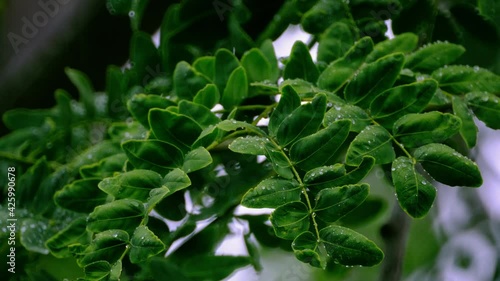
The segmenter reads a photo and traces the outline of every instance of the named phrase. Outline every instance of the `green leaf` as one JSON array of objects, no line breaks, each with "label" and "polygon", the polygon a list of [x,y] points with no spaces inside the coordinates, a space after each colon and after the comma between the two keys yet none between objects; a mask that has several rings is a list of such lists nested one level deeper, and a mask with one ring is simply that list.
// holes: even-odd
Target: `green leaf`
[{"label": "green leaf", "polygon": [[2,120],[6,127],[11,130],[17,130],[25,128],[38,127],[42,127],[46,121],[47,118],[55,118],[55,114],[51,110],[43,109],[31,109],[15,108],[17,109],[12,109],[4,113],[2,117]]},{"label": "green leaf", "polygon": [[319,41],[317,57],[318,61],[329,62],[333,61],[339,58],[344,56],[351,46],[355,44],[356,35],[354,31],[352,30],[350,25],[345,22],[335,22],[321,35]]},{"label": "green leaf", "polygon": [[377,121],[379,123],[387,128],[392,128],[393,123],[401,117],[409,113],[417,113],[423,110],[432,98],[438,86],[434,80],[429,79],[413,83],[392,88],[384,92],[374,99],[370,106],[371,114]]},{"label": "green leaf", "polygon": [[129,256],[131,263],[136,264],[147,261],[151,257],[157,255],[165,249],[165,246],[161,240],[146,226],[142,225],[136,228],[130,240],[130,247],[131,245]]},{"label": "green leaf", "polygon": [[286,118],[296,109],[301,105],[301,100],[299,96],[292,86],[286,86],[281,89],[282,94],[279,102],[277,106],[272,113],[270,117],[268,128],[271,136],[276,137],[277,133],[280,126],[284,120]]},{"label": "green leaf", "polygon": [[362,107],[365,108],[369,106],[372,100],[384,91],[392,87],[400,72],[404,63],[404,55],[397,53],[380,58],[376,61],[363,66],[346,87],[344,91],[344,96],[347,102],[353,104],[357,104]]},{"label": "green leaf", "polygon": [[372,53],[367,57],[366,62],[372,62],[380,58],[390,54],[399,52],[404,53],[408,53],[412,51],[417,47],[418,43],[418,36],[412,33],[403,33],[394,37],[394,38],[383,41],[375,45]]},{"label": "green leaf", "polygon": [[271,81],[272,77],[272,71],[271,66],[267,59],[262,52],[262,51],[256,48],[254,48],[244,53],[241,59],[241,64],[245,70],[248,77],[248,82],[256,82],[268,80]]},{"label": "green leaf", "polygon": [[152,130],[154,134],[158,139],[169,143],[177,147],[185,153],[190,150],[190,147],[199,136],[203,129],[198,125],[196,121],[185,115],[172,112],[168,110],[152,109],[149,113],[149,118]]},{"label": "green leaf", "polygon": [[288,63],[285,66],[283,75],[284,79],[290,79],[299,78],[314,83],[318,80],[319,72],[310,55],[309,50],[305,44],[300,41],[296,41],[293,46]]},{"label": "green leaf", "polygon": [[343,2],[333,1],[328,1],[322,0],[317,2],[314,6],[303,15],[302,18],[301,24],[305,31],[312,34],[318,34],[322,33],[333,23],[341,20],[350,18],[349,12],[347,4]]},{"label": "green leaf", "polygon": [[369,196],[361,205],[340,219],[338,223],[341,225],[351,227],[359,227],[367,225],[373,222],[380,217],[386,213],[388,205],[387,200],[381,197]]},{"label": "green leaf", "polygon": [[[151,72],[159,68],[158,62],[159,58],[158,50],[154,44],[151,35],[145,32],[139,31],[136,28],[133,32],[130,42],[130,60],[131,68],[128,76],[132,78],[131,84],[138,85],[145,85],[147,81],[152,79]],[[135,18],[141,18],[141,12],[138,12],[132,19],[131,23],[134,29],[134,24],[137,24]],[[146,1],[134,1],[133,6],[140,5],[138,2],[148,2]]]},{"label": "green leaf", "polygon": [[451,63],[458,59],[465,51],[465,48],[459,45],[449,43],[445,42],[435,42],[437,43],[428,44],[415,51],[415,52],[407,56],[406,61],[405,68],[408,68],[414,71],[423,71],[421,72],[431,71]]},{"label": "green leaf", "polygon": [[243,236],[246,248],[252,265],[255,270],[255,271],[260,272],[263,270],[260,257],[260,252],[257,241],[254,237],[254,239],[251,238],[253,237],[251,232]]},{"label": "green leaf", "polygon": [[446,145],[440,144],[430,144],[417,148],[414,152],[414,156],[417,161],[421,163],[425,170],[436,180],[442,183],[452,186],[461,186],[478,187],[482,185],[482,178],[479,169],[475,163]]},{"label": "green leaf", "polygon": [[18,182],[18,186],[24,187],[16,190],[16,199],[18,207],[25,207],[31,209],[33,202],[33,194],[35,194],[39,188],[41,182],[50,175],[51,171],[47,160],[45,156],[43,156],[34,163],[36,164],[33,165],[19,177]]},{"label": "green leaf", "polygon": [[96,234],[94,239],[91,244],[86,247],[84,251],[78,254],[77,262],[80,267],[84,267],[94,262],[101,261],[106,261],[111,264],[117,261],[122,255],[126,251],[126,247],[129,240],[129,235],[123,230],[114,229],[101,232]]},{"label": "green leaf", "polygon": [[495,24],[498,30],[500,27],[500,14],[499,12],[500,8],[500,4],[498,1],[492,0],[479,0],[478,3],[478,9],[480,14],[489,21]]},{"label": "green leaf", "polygon": [[317,94],[312,102],[300,106],[284,119],[279,126],[277,132],[277,139],[280,145],[283,147],[289,146],[300,139],[316,132],[321,124],[326,110],[326,96],[323,94]]},{"label": "green leaf", "polygon": [[387,130],[380,126],[376,125],[372,125],[367,127],[357,135],[355,139],[351,143],[347,151],[346,158],[346,164],[353,165],[360,165],[364,156],[371,156],[375,158],[377,164],[386,164],[392,162],[395,158],[395,153],[391,143],[391,136]]},{"label": "green leaf", "polygon": [[77,219],[73,221],[65,228],[53,236],[48,239],[45,243],[46,247],[49,249],[51,254],[57,258],[63,258],[72,257],[68,247],[73,244],[83,244],[81,245],[89,244],[91,240],[91,233],[86,230],[86,218],[82,217]]},{"label": "green leaf", "polygon": [[169,196],[174,192],[167,187],[168,186],[164,186],[162,187],[151,190],[149,198],[148,197],[146,205],[147,207],[147,212],[151,212],[156,206],[158,204],[165,198]]},{"label": "green leaf", "polygon": [[357,167],[346,173],[346,167],[342,164],[336,164],[332,166],[316,168],[306,173],[304,177],[304,182],[307,186],[316,190],[338,186],[342,186],[350,184],[355,184],[362,180],[371,170],[375,164],[375,159],[369,156],[365,156]]},{"label": "green leaf", "polygon": [[98,177],[102,179],[104,178],[113,176],[115,172],[119,172],[123,170],[123,166],[127,158],[126,154],[122,153],[114,155],[105,158],[98,162],[89,165],[85,165],[80,168],[80,175],[84,178],[94,178]]},{"label": "green leaf", "polygon": [[270,161],[275,172],[282,177],[288,179],[293,179],[294,175],[291,169],[291,164],[288,158],[283,151],[277,148],[272,144],[272,143],[268,142],[263,145],[266,151],[266,156]]},{"label": "green leaf", "polygon": [[84,73],[74,69],[69,68],[65,68],[65,73],[69,78],[71,82],[75,85],[78,90],[80,96],[80,100],[84,105],[85,110],[87,115],[90,119],[96,115],[95,95],[94,90],[92,84],[90,80]]},{"label": "green leaf", "polygon": [[148,119],[148,114],[150,109],[155,108],[165,109],[169,106],[175,105],[173,102],[162,96],[154,95],[137,94],[130,98],[127,103],[127,107],[132,116],[136,118],[144,127],[148,128],[150,127]]},{"label": "green leaf", "polygon": [[212,163],[212,158],[209,152],[203,147],[199,147],[187,153],[184,159],[184,164],[183,162],[182,170],[183,170],[187,173],[193,172],[201,169],[207,166]]},{"label": "green leaf", "polygon": [[280,178],[270,178],[262,181],[255,187],[249,190],[243,197],[241,204],[244,206],[251,208],[276,208],[285,204],[286,203],[296,201],[300,201],[301,188],[295,180],[288,180]]},{"label": "green leaf", "polygon": [[473,118],[474,116],[471,110],[467,106],[466,102],[460,97],[454,96],[452,100],[452,104],[453,112],[456,116],[460,118],[462,125],[460,129],[460,134],[469,148],[473,148],[476,145],[478,129],[475,123]]},{"label": "green leaf", "polygon": [[243,67],[237,67],[231,74],[224,89],[220,103],[226,109],[231,109],[236,106],[240,104],[248,95],[248,82],[247,75]]},{"label": "green leaf", "polygon": [[315,267],[318,267],[324,269],[326,268],[326,256],[319,251],[319,247],[316,236],[312,232],[308,231],[302,233],[298,236],[295,239],[292,243],[292,248],[297,259],[305,263],[308,263]]},{"label": "green leaf", "polygon": [[128,15],[128,14],[131,9],[131,5],[132,1],[130,0],[107,0],[107,4],[106,7],[110,13],[110,14],[115,15]]},{"label": "green leaf", "polygon": [[350,130],[358,133],[371,124],[371,119],[365,111],[361,108],[357,106],[343,103],[332,103],[332,108],[327,111],[324,118],[323,122],[323,126],[327,127],[331,124],[339,120],[349,120],[351,123]]},{"label": "green leaf", "polygon": [[111,229],[121,229],[131,234],[132,234],[134,230],[141,222],[146,214],[145,213],[145,208],[143,203],[137,200],[131,199],[121,199],[96,207],[93,212],[89,214],[87,221],[87,229],[93,232],[100,232]]},{"label": "green leaf", "polygon": [[492,94],[484,92],[471,92],[465,96],[467,103],[479,120],[483,121],[487,126],[493,129],[500,129],[500,124],[499,120],[500,114],[500,103],[499,105],[500,98]]},{"label": "green leaf", "polygon": [[203,147],[208,147],[215,141],[216,141],[219,136],[220,131],[218,127],[216,126],[211,125],[202,131],[199,136],[197,140],[193,143],[192,148]]},{"label": "green leaf", "polygon": [[279,78],[280,72],[279,68],[278,67],[278,60],[277,60],[273,44],[271,40],[266,38],[260,47],[260,50],[265,57],[269,64],[271,69],[271,76],[267,78],[269,80],[273,82],[274,82]]},{"label": "green leaf", "polygon": [[332,93],[325,91],[317,87],[312,83],[301,79],[288,79],[280,83],[279,87],[279,91],[282,91],[285,86],[291,86],[301,99],[305,100],[312,99],[316,94],[320,93],[324,93],[327,97],[328,100],[334,100],[338,99],[340,101],[344,101]]},{"label": "green leaf", "polygon": [[225,88],[226,88],[226,84],[230,78],[231,74],[233,73],[236,68],[240,67],[240,64],[238,60],[235,55],[226,49],[219,49],[215,55],[215,77],[214,81],[218,88],[220,93],[223,93]]},{"label": "green leaf", "polygon": [[[222,256],[205,255],[201,256],[197,256],[193,257],[183,264],[182,267],[184,274],[191,280],[206,280],[207,276],[210,276],[210,280],[222,280],[226,278],[234,271],[250,264],[250,258],[243,256]],[[177,278],[172,280],[178,280]]]},{"label": "green leaf", "polygon": [[460,118],[457,117],[451,114],[434,111],[420,114],[408,114],[395,121],[393,129],[393,136],[399,139],[404,145],[406,147],[412,148],[435,142],[443,142],[458,132],[462,124]]},{"label": "green leaf", "polygon": [[84,267],[85,277],[86,280],[102,280],[110,274],[111,266],[107,261],[96,261],[89,264]]},{"label": "green leaf", "polygon": [[193,63],[193,68],[197,71],[201,73],[213,81],[215,77],[215,57],[213,56],[204,56],[196,59]]},{"label": "green leaf", "polygon": [[292,145],[290,151],[290,159],[295,163],[293,164],[306,171],[310,170],[317,167],[326,165],[334,162],[336,154],[335,154],[338,149],[344,142],[349,134],[351,121],[346,120],[342,120],[333,123],[324,129],[321,130],[316,133],[301,139]]},{"label": "green leaf", "polygon": [[400,156],[392,163],[392,177],[393,183],[396,189],[396,194],[400,205],[402,209],[414,218],[420,218],[426,215],[429,211],[433,203],[436,196],[436,189],[420,174],[416,170],[415,164],[408,157]]},{"label": "green leaf", "polygon": [[99,188],[103,191],[117,199],[129,198],[138,200],[144,202],[148,197],[151,190],[162,186],[162,176],[154,171],[137,169],[124,173],[118,175],[114,177],[106,178],[99,183]]},{"label": "green leaf", "polygon": [[220,120],[214,113],[210,111],[210,109],[202,105],[197,104],[189,101],[184,100],[179,103],[178,109],[180,114],[190,117],[193,120],[203,129],[205,129],[211,125],[214,125],[220,122]]},{"label": "green leaf", "polygon": [[383,260],[384,254],[374,243],[364,236],[348,228],[332,225],[320,230],[320,237],[327,252],[336,263],[347,266],[373,266],[378,264]]},{"label": "green leaf", "polygon": [[154,280],[159,281],[169,280],[184,281],[191,281],[177,265],[171,261],[164,258],[156,257],[151,259],[149,263],[149,267]]},{"label": "green leaf", "polygon": [[137,169],[149,169],[157,172],[163,174],[174,168],[181,167],[184,160],[182,153],[178,148],[166,142],[155,140],[131,140],[123,143],[122,147],[133,166]]},{"label": "green leaf", "polygon": [[364,37],[358,41],[348,50],[344,56],[329,64],[329,65],[321,74],[318,79],[317,83],[319,87],[330,91],[335,92],[342,88],[348,81],[352,79],[367,57],[373,49],[373,40],[369,37]]},{"label": "green leaf", "polygon": [[238,153],[256,155],[265,155],[266,151],[265,146],[269,141],[267,138],[255,136],[246,136],[244,137],[240,137],[234,140],[228,147],[230,150]]},{"label": "green leaf", "polygon": [[359,206],[365,200],[369,193],[369,184],[357,184],[355,185],[347,185],[340,187],[336,187],[323,189],[316,195],[316,203],[314,210],[318,218],[327,223],[331,223],[335,222]]},{"label": "green leaf", "polygon": [[500,76],[497,75],[485,69],[476,66],[474,67],[455,65],[457,66],[450,66],[438,69],[432,73],[432,77],[439,82],[439,87],[443,90],[452,94],[459,95],[475,91],[497,92],[500,87]]},{"label": "green leaf", "polygon": [[181,99],[192,100],[196,93],[205,87],[211,81],[202,74],[198,72],[186,62],[182,61],[176,64],[173,76],[173,80],[174,90],[177,96]]},{"label": "green leaf", "polygon": [[167,186],[172,192],[174,192],[185,188],[191,185],[191,181],[187,174],[182,170],[177,168],[170,172],[164,177],[163,181],[163,185]]},{"label": "green leaf", "polygon": [[54,196],[54,200],[56,204],[66,209],[78,212],[87,213],[92,211],[96,207],[106,202],[107,195],[98,188],[98,185],[101,179],[95,178],[91,178],[89,179],[85,179],[73,181],[72,183],[67,185],[62,189],[56,192]]},{"label": "green leaf", "polygon": [[304,203],[300,202],[291,202],[277,208],[271,215],[270,220],[273,226],[276,236],[277,236],[283,239],[292,240],[296,237],[301,233],[308,230],[310,223],[309,216],[309,212],[307,207]]},{"label": "green leaf", "polygon": [[220,98],[220,94],[218,89],[215,84],[207,84],[204,88],[200,89],[194,97],[192,102],[203,105],[208,108],[211,109],[217,104],[219,103]]},{"label": "green leaf", "polygon": [[218,128],[225,131],[234,131],[240,129],[245,129],[260,136],[265,136],[266,134],[263,130],[256,126],[245,122],[243,121],[238,121],[233,119],[231,120],[224,120],[218,124],[217,125]]},{"label": "green leaf", "polygon": [[[14,227],[19,226],[20,231],[18,232],[20,235],[20,243],[24,248],[30,252],[37,253],[45,255],[49,253],[49,251],[44,242],[53,235],[55,231],[50,228],[52,226],[50,220],[43,218],[39,217],[37,218],[26,218],[22,220],[20,225],[16,223]],[[12,226],[12,221],[6,226]]]}]

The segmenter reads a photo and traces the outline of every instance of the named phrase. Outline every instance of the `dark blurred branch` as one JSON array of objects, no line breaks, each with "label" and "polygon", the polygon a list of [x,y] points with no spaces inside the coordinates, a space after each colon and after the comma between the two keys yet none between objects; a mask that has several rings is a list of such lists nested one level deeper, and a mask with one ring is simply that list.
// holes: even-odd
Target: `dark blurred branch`
[{"label": "dark blurred branch", "polygon": [[390,218],[387,222],[381,229],[381,235],[385,244],[385,257],[382,266],[381,272],[379,277],[379,281],[397,281],[401,280],[406,245],[410,223],[410,219],[406,213],[402,210],[398,204],[395,204]]}]

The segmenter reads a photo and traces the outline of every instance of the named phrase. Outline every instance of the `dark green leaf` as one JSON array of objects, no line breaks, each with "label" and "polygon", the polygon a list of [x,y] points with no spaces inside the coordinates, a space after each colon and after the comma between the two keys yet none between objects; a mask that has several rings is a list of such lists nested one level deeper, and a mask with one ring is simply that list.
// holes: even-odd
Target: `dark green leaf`
[{"label": "dark green leaf", "polygon": [[270,64],[262,52],[262,51],[256,48],[254,48],[244,53],[241,59],[241,64],[245,70],[248,77],[248,82],[257,82],[266,80],[271,81],[273,77],[272,76],[272,70]]},{"label": "dark green leaf", "polygon": [[78,90],[80,97],[81,102],[84,104],[85,112],[86,110],[86,115],[90,118],[94,117],[96,113],[95,96],[94,90],[90,80],[84,73],[74,69],[69,68],[65,68],[65,72],[68,77]]},{"label": "dark green leaf", "polygon": [[300,41],[296,41],[293,46],[288,63],[285,66],[284,73],[283,75],[284,79],[292,79],[299,78],[314,83],[318,80],[319,72],[310,55],[309,50],[305,44]]},{"label": "dark green leaf", "polygon": [[355,32],[352,30],[350,25],[345,22],[335,22],[320,36],[317,57],[318,61],[329,62],[333,61],[343,56],[351,47],[355,43],[356,36]]},{"label": "dark green leaf", "polygon": [[184,281],[191,281],[182,271],[179,267],[172,262],[164,258],[157,257],[152,259],[149,264],[150,269],[154,280],[159,281],[169,280]]},{"label": "dark green leaf", "polygon": [[155,136],[160,140],[165,141],[177,147],[185,153],[190,150],[190,147],[199,136],[203,129],[192,119],[188,116],[172,112],[168,110],[152,109],[149,113],[149,118],[152,130]]},{"label": "dark green leaf", "polygon": [[130,161],[135,168],[140,169],[150,169],[164,175],[171,169],[181,167],[184,161],[182,153],[178,148],[169,143],[157,140],[131,140],[123,143],[122,146]]},{"label": "dark green leaf", "polygon": [[257,272],[261,272],[263,270],[260,257],[260,251],[258,245],[258,244],[255,238],[252,239],[253,236],[251,234],[253,233],[248,233],[243,236],[246,248],[252,265]]},{"label": "dark green leaf", "polygon": [[317,167],[331,164],[335,158],[337,149],[343,144],[349,134],[351,121],[347,120],[341,120],[331,124],[327,127],[309,136],[303,138],[294,143],[291,147],[290,152],[290,159],[295,163],[293,164],[306,171],[310,170]]},{"label": "dark green leaf", "polygon": [[316,190],[338,186],[342,186],[350,184],[355,184],[362,180],[371,170],[375,164],[375,158],[368,156],[364,156],[360,165],[347,173],[344,165],[340,164],[336,164],[332,166],[324,167],[320,167],[307,172],[304,178],[304,182],[307,186],[315,189]]},{"label": "dark green leaf", "polygon": [[500,4],[498,1],[492,0],[479,0],[478,3],[478,9],[480,14],[485,18],[496,25],[497,29],[500,29]]},{"label": "dark green leaf", "polygon": [[237,67],[231,74],[229,77],[226,85],[223,92],[220,103],[226,109],[231,109],[235,106],[239,105],[248,95],[248,82],[247,75],[243,67]]},{"label": "dark green leaf", "polygon": [[96,207],[106,202],[107,195],[98,188],[98,185],[101,179],[95,178],[91,178],[89,179],[77,180],[68,185],[64,186],[64,188],[56,192],[54,196],[54,200],[56,204],[62,207],[73,211],[87,213],[92,211]]},{"label": "dark green leaf", "polygon": [[335,222],[356,208],[365,200],[369,193],[369,184],[357,184],[355,185],[347,185],[340,187],[336,187],[323,189],[316,195],[316,203],[314,210],[318,218],[325,222],[330,223]]},{"label": "dark green leaf", "polygon": [[115,15],[128,15],[128,14],[131,9],[131,5],[132,1],[130,0],[107,0],[107,4],[106,7],[110,13],[110,14]]},{"label": "dark green leaf", "polygon": [[460,129],[460,134],[469,148],[473,148],[476,145],[477,139],[478,128],[475,124],[472,111],[468,108],[466,102],[460,97],[454,96],[452,102],[453,112],[456,116],[460,118],[462,125]]},{"label": "dark green leaf", "polygon": [[18,108],[7,111],[3,114],[2,118],[3,122],[8,129],[13,130],[17,130],[25,128],[38,127],[42,127],[46,121],[47,118],[55,118],[55,114],[51,110],[43,109],[28,109]]},{"label": "dark green leaf", "polygon": [[371,119],[365,111],[361,108],[357,106],[343,103],[333,103],[332,108],[327,111],[325,117],[322,124],[326,127],[335,122],[339,120],[350,120],[351,124],[350,130],[354,132],[360,132],[366,127],[371,124]]},{"label": "dark green leaf", "polygon": [[277,60],[273,44],[271,40],[267,39],[262,44],[260,48],[261,51],[267,60],[271,68],[271,76],[267,79],[273,82],[275,82],[279,77],[280,71],[278,67],[278,60]]},{"label": "dark green leaf", "polygon": [[123,230],[114,229],[101,232],[102,233],[97,233],[94,239],[90,245],[86,247],[84,251],[78,254],[79,258],[77,260],[78,264],[82,267],[84,267],[94,262],[99,261],[106,261],[110,263],[110,264],[116,262],[122,255],[126,251],[126,247],[129,240],[129,235]]},{"label": "dark green leaf", "polygon": [[382,198],[369,196],[360,206],[340,219],[339,222],[342,225],[352,227],[359,227],[367,225],[371,223],[386,213],[387,207],[388,207],[387,200]]},{"label": "dark green leaf", "polygon": [[165,246],[159,238],[146,226],[143,225],[136,228],[130,240],[130,247],[131,245],[129,256],[131,263],[135,264],[147,261],[151,257],[157,255],[165,249]]},{"label": "dark green leaf", "polygon": [[312,102],[300,106],[284,119],[279,126],[277,132],[277,139],[282,148],[292,144],[300,139],[316,132],[321,124],[326,110],[326,96],[322,94],[317,94]]},{"label": "dark green leaf", "polygon": [[190,117],[193,120],[203,129],[205,129],[211,125],[214,125],[220,122],[220,120],[214,113],[210,111],[210,109],[202,105],[197,104],[189,101],[184,100],[179,103],[178,109],[180,114]]},{"label": "dark green leaf", "polygon": [[329,256],[337,263],[348,266],[353,266],[357,265],[364,266],[373,266],[378,264],[383,260],[384,254],[374,243],[364,236],[350,229],[339,226],[328,226],[320,231],[320,237]]},{"label": "dark green leaf", "polygon": [[414,155],[415,159],[422,164],[424,168],[435,180],[451,186],[461,186],[478,187],[482,185],[482,178],[479,169],[475,163],[446,145],[440,144],[428,144],[415,150]]},{"label": "dark green leaf", "polygon": [[315,267],[317,267],[325,269],[326,265],[326,256],[319,251],[318,239],[312,232],[308,231],[302,233],[296,237],[292,244],[292,248],[297,259],[305,263],[308,263]]},{"label": "dark green leaf", "polygon": [[360,165],[364,156],[371,156],[375,158],[377,164],[386,164],[392,162],[395,158],[395,153],[391,141],[391,136],[387,130],[380,126],[376,125],[372,125],[367,127],[357,135],[355,139],[351,143],[347,151],[346,158],[346,164],[353,165]]},{"label": "dark green leaf", "polygon": [[201,146],[204,147],[208,147],[215,141],[216,141],[219,136],[220,131],[218,127],[217,126],[213,126],[211,125],[202,131],[199,136],[197,140],[193,143],[192,148],[196,148]]},{"label": "dark green leaf", "polygon": [[120,199],[127,198],[136,199],[143,202],[147,199],[151,190],[162,186],[162,176],[154,171],[137,169],[137,170],[130,171],[119,175],[102,180],[99,184],[99,188],[116,199]]},{"label": "dark green leaf", "polygon": [[400,118],[394,123],[393,132],[394,137],[398,138],[405,146],[411,148],[420,146],[431,143],[442,142],[454,135],[458,132],[462,124],[459,118],[451,114],[434,111],[420,114],[408,114]]},{"label": "dark green leaf", "polygon": [[86,280],[102,280],[110,274],[111,266],[108,261],[96,261],[89,264],[84,267],[85,277]]},{"label": "dark green leaf", "polygon": [[218,88],[220,93],[223,93],[227,83],[233,71],[241,65],[235,55],[226,49],[219,49],[215,55],[215,79],[214,81]]},{"label": "dark green leaf", "polygon": [[312,34],[319,34],[324,32],[332,23],[345,19],[349,19],[350,17],[347,4],[345,2],[320,0],[308,11],[303,15],[302,19],[301,24],[305,31]]},{"label": "dark green leaf", "polygon": [[270,161],[275,172],[282,177],[287,179],[291,179],[294,177],[289,160],[282,150],[276,148],[272,143],[268,142],[263,145],[266,151],[266,156]]},{"label": "dark green leaf", "polygon": [[[49,250],[45,244],[45,241],[51,237],[56,232],[51,229],[51,222],[47,219],[38,217],[37,219],[33,218],[26,218],[21,221],[19,229],[20,239],[20,244],[27,250],[31,252],[36,253],[47,255],[49,252]],[[10,226],[9,231],[10,232],[12,228],[13,223],[11,221],[8,226]],[[18,224],[14,224],[14,227],[19,226]]]},{"label": "dark green leaf", "polygon": [[467,103],[479,120],[483,121],[487,126],[493,129],[500,129],[500,103],[499,105],[500,98],[492,94],[484,92],[471,92],[466,95],[466,99]]},{"label": "dark green leaf", "polygon": [[372,116],[381,124],[387,128],[391,128],[394,122],[401,117],[409,113],[418,113],[424,109],[436,92],[437,86],[436,82],[431,79],[413,83],[392,88],[382,93],[371,103],[370,108]]},{"label": "dark green leaf", "polygon": [[497,75],[483,68],[457,65],[458,66],[450,66],[438,69],[432,73],[432,77],[439,82],[439,87],[448,93],[459,95],[474,91],[483,91],[495,93],[500,89],[500,76]]},{"label": "dark green leaf", "polygon": [[163,185],[167,186],[172,192],[174,192],[185,188],[191,185],[191,182],[188,176],[183,170],[176,168],[170,172],[164,177],[163,181]]},{"label": "dark green leaf", "polygon": [[174,103],[166,98],[156,95],[152,95],[138,94],[130,98],[127,103],[127,107],[132,116],[136,118],[141,124],[147,128],[149,128],[148,114],[150,109],[155,108],[165,109],[169,106],[175,105]]},{"label": "dark green leaf", "polygon": [[342,88],[347,82],[353,78],[367,57],[373,49],[373,42],[370,37],[364,37],[358,41],[348,50],[344,56],[331,63],[321,74],[318,79],[317,83],[319,87],[330,91],[335,92]]},{"label": "dark green leaf", "polygon": [[193,102],[203,105],[208,108],[211,109],[218,103],[219,103],[220,98],[220,94],[218,89],[215,84],[207,84],[204,88],[200,89],[194,97]]},{"label": "dark green leaf", "polygon": [[65,228],[50,238],[45,242],[46,247],[49,249],[51,254],[58,258],[64,258],[72,256],[69,251],[68,246],[74,244],[83,244],[81,245],[89,244],[91,240],[91,233],[86,230],[86,218],[82,217],[73,221]]},{"label": "dark green leaf", "polygon": [[190,259],[182,265],[184,274],[191,280],[206,280],[207,276],[210,276],[210,280],[222,280],[229,276],[234,271],[250,264],[250,258],[243,256],[211,256],[198,256]]},{"label": "dark green leaf", "polygon": [[407,56],[406,61],[405,68],[411,69],[415,71],[432,71],[455,61],[465,52],[465,48],[459,45],[449,43],[445,42],[438,42],[426,45],[417,50],[413,53]]},{"label": "dark green leaf", "polygon": [[207,166],[212,163],[212,158],[209,152],[203,147],[199,147],[187,153],[184,159],[184,163],[183,164],[182,169],[187,173],[193,172],[201,169]]},{"label": "dark green leaf", "polygon": [[270,178],[262,181],[255,187],[249,190],[243,197],[241,204],[244,206],[251,208],[276,208],[286,203],[300,200],[301,188],[295,180],[289,180],[278,178]]},{"label": "dark green leaf", "polygon": [[207,77],[211,80],[213,81],[215,77],[215,57],[213,56],[204,56],[196,59],[193,63],[193,68]]},{"label": "dark green leaf", "polygon": [[98,162],[93,164],[82,166],[80,169],[80,175],[84,178],[94,178],[98,177],[102,179],[104,178],[113,176],[115,172],[119,172],[123,170],[124,163],[127,159],[126,154],[122,153],[114,155],[105,158]]},{"label": "dark green leaf", "polygon": [[278,130],[285,118],[286,118],[296,109],[301,105],[301,100],[297,93],[292,86],[286,86],[282,88],[282,94],[279,102],[277,106],[274,110],[270,117],[268,128],[271,136],[276,137]]},{"label": "dark green leaf", "polygon": [[236,139],[230,144],[228,148],[232,151],[239,153],[245,154],[258,155],[265,155],[266,151],[265,146],[269,141],[267,138],[254,136],[247,136],[245,137],[240,137]]},{"label": "dark green leaf", "polygon": [[400,72],[404,63],[404,55],[397,53],[383,57],[374,62],[367,64],[359,70],[359,71],[349,83],[344,90],[344,94],[346,101],[352,104],[357,104],[364,108],[369,106],[372,100],[384,91],[392,87]]},{"label": "dark green leaf", "polygon": [[392,175],[393,183],[396,189],[396,194],[401,208],[414,218],[420,218],[426,215],[429,211],[433,203],[436,196],[436,189],[420,174],[416,170],[415,164],[408,157],[400,156],[392,163]]},{"label": "dark green leaf", "polygon": [[111,229],[120,229],[124,230],[130,234],[132,234],[135,229],[141,222],[146,214],[145,213],[145,208],[143,203],[137,200],[129,199],[121,199],[96,207],[93,212],[89,214],[87,221],[87,229],[93,232],[100,232]]},{"label": "dark green leaf", "polygon": [[276,209],[271,215],[270,220],[273,226],[276,236],[284,239],[291,240],[295,239],[299,234],[309,229],[310,222],[309,217],[309,212],[307,207],[304,203],[300,202],[292,202],[281,206]]},{"label": "dark green leaf", "polygon": [[234,131],[240,129],[245,129],[251,132],[261,136],[266,136],[265,132],[258,127],[254,125],[247,123],[243,121],[239,121],[232,119],[234,120],[225,120],[216,125],[218,126],[217,127],[222,130],[227,131]]},{"label": "dark green leaf", "polygon": [[182,61],[176,65],[173,77],[173,83],[175,92],[179,98],[188,100],[192,100],[196,93],[205,87],[211,81],[202,74],[198,72],[186,62]]},{"label": "dark green leaf", "polygon": [[412,33],[403,33],[394,37],[394,38],[383,41],[375,45],[372,53],[367,57],[366,62],[372,62],[380,58],[393,53],[399,52],[404,53],[408,53],[412,51],[417,47],[418,43],[418,36]]}]

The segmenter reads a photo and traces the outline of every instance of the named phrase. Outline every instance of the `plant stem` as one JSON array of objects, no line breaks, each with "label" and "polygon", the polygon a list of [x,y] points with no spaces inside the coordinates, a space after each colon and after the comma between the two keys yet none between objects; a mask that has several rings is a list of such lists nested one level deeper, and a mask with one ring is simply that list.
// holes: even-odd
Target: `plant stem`
[{"label": "plant stem", "polygon": [[381,271],[380,272],[379,281],[399,281],[401,278],[407,239],[410,222],[409,217],[402,210],[398,204],[395,204],[392,210],[391,216],[385,225],[381,229],[381,235],[385,245],[385,256]]}]

